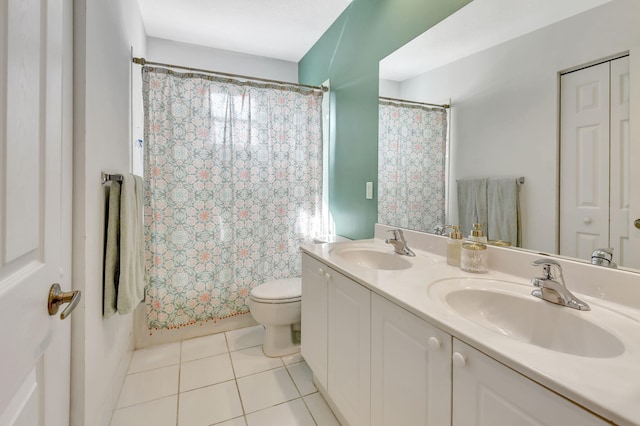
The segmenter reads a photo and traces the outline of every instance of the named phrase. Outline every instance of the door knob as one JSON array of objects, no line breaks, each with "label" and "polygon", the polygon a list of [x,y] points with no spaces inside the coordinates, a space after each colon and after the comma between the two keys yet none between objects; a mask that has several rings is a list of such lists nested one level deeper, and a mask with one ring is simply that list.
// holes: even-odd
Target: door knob
[{"label": "door knob", "polygon": [[588,225],[589,224],[593,221],[592,220],[590,217],[585,217],[583,220],[584,223]]},{"label": "door knob", "polygon": [[59,318],[63,320],[75,309],[81,298],[81,291],[62,292],[59,283],[53,283],[50,289],[48,301],[48,311],[50,315],[55,315],[58,311],[60,304],[70,303],[61,314]]},{"label": "door knob", "polygon": [[634,226],[638,229],[640,229],[640,218],[636,219],[634,222]]}]

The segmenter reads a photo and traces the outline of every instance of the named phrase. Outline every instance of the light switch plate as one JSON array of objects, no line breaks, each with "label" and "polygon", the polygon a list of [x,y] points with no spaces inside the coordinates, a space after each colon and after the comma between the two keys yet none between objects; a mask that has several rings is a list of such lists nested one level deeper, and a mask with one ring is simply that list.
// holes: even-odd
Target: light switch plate
[{"label": "light switch plate", "polygon": [[373,199],[373,182],[369,181],[371,182],[366,182],[366,199]]}]

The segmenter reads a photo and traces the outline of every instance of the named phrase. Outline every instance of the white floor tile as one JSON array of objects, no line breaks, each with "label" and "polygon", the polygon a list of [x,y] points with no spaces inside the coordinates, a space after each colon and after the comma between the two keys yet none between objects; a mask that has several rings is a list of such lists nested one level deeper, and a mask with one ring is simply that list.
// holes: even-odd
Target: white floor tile
[{"label": "white floor tile", "polygon": [[230,381],[187,392],[180,393],[178,420],[178,426],[205,426],[236,418],[243,415],[243,411],[241,406],[235,381]]},{"label": "white floor tile", "polygon": [[110,425],[111,426],[175,426],[177,414],[177,394],[169,397],[159,399],[119,409],[114,412]]},{"label": "white floor tile", "polygon": [[167,344],[136,350],[134,353],[129,367],[128,374],[140,372],[176,364],[180,364],[180,342],[173,343]]},{"label": "white floor tile", "polygon": [[111,426],[147,425],[162,426],[175,426],[177,417],[178,426],[214,425],[219,426],[292,426],[303,425],[340,426],[332,412],[313,384],[311,371],[300,353],[274,358],[265,356],[262,351],[265,330],[262,325],[256,326],[139,350],[134,353],[112,421]]},{"label": "white floor tile", "polygon": [[243,328],[226,332],[228,346],[230,351],[234,351],[254,346],[258,346],[263,344],[265,331],[263,325],[258,325],[256,326]]},{"label": "white floor tile", "polygon": [[172,365],[172,366],[160,368],[148,371],[127,375],[123,385],[117,407],[120,408],[176,394],[178,389],[178,381],[179,365]]},{"label": "white floor tile", "polygon": [[315,426],[315,423],[301,398],[292,401],[249,414],[247,420],[249,426]]},{"label": "white floor tile", "polygon": [[304,397],[304,400],[307,406],[318,426],[340,426],[340,423],[336,419],[333,413],[320,393],[315,393]]},{"label": "white floor tile", "polygon": [[228,352],[226,340],[224,332],[216,334],[190,339],[182,341],[182,356],[181,361],[184,362],[221,354]]},{"label": "white floor tile", "polygon": [[245,413],[250,413],[259,410],[297,398],[300,396],[292,380],[284,367],[244,377],[237,379],[237,381]]},{"label": "white floor tile", "polygon": [[265,356],[262,350],[262,346],[255,346],[249,348],[231,352],[231,357],[236,377],[241,377],[276,368],[284,366],[281,358],[273,358]]},{"label": "white floor tile", "polygon": [[293,364],[301,362],[304,360],[300,352],[294,354],[283,356],[282,359],[285,365]]},{"label": "white floor tile", "polygon": [[183,392],[235,379],[234,374],[228,352],[220,355],[215,356],[182,363],[180,375],[180,392]]},{"label": "white floor tile", "polygon": [[311,394],[317,391],[315,386],[312,381],[312,371],[305,361],[295,364],[287,365],[287,369],[292,377],[297,388],[301,395],[304,396]]},{"label": "white floor tile", "polygon": [[220,423],[217,423],[213,426],[246,426],[246,419],[243,417],[239,417],[234,419]]}]

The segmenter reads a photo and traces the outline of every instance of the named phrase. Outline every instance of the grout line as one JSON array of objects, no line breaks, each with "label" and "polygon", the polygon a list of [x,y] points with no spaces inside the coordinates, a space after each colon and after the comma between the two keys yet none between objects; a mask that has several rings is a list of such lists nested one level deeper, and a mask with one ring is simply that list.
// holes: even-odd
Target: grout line
[{"label": "grout line", "polygon": [[[285,365],[285,369],[287,372],[299,394],[303,404],[315,424],[318,425],[318,423],[315,418],[312,412],[304,399],[305,396],[302,393],[296,382],[288,368],[289,365],[294,365],[299,363],[295,363],[293,364]],[[281,359],[284,365],[284,361],[281,356]],[[301,363],[302,361],[298,362]]]},{"label": "grout line", "polygon": [[[310,415],[316,426],[319,426],[318,422],[315,417],[313,413],[309,407],[306,400],[305,401],[305,397],[301,397],[302,401]],[[306,395],[309,396],[314,394],[309,394],[311,395]]]},{"label": "grout line", "polygon": [[[296,389],[301,397],[303,396],[293,376],[285,364],[285,369]],[[283,362],[284,365],[284,362],[281,357],[281,361]]]},{"label": "grout line", "polygon": [[114,413],[119,410],[130,408],[136,406],[141,405],[160,400],[161,399],[169,398],[173,396],[177,396],[178,395],[174,393],[172,394],[163,396],[135,403],[135,404],[128,405],[114,409]]},{"label": "grout line", "polygon": [[193,391],[199,390],[227,383],[236,380],[233,378],[230,379],[221,381],[221,382],[214,383],[203,385],[200,386],[192,389],[188,389],[181,392],[179,393],[189,393]]},{"label": "grout line", "polygon": [[179,420],[180,398],[180,385],[181,381],[182,365],[182,340],[180,340],[179,344],[180,348],[179,357],[179,361],[178,382],[177,394],[176,409],[176,426],[179,426]]},{"label": "grout line", "polygon": [[245,426],[247,425],[247,421],[245,416],[243,415],[241,416],[233,417],[233,418],[212,424],[211,426],[215,426],[218,425],[234,420],[238,419],[242,417],[244,421]]},{"label": "grout line", "polygon": [[227,354],[230,361],[235,383],[238,396],[242,410],[245,422],[245,424],[248,424],[246,418],[246,414],[247,414],[245,409],[243,400],[240,391],[237,379],[235,368],[231,354],[228,338],[227,334],[228,333],[224,332],[225,341],[227,346]]}]

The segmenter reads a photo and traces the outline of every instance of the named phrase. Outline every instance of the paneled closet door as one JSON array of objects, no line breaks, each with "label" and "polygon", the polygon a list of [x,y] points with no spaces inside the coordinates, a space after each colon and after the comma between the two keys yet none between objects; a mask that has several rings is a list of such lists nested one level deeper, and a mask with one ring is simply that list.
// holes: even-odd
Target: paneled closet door
[{"label": "paneled closet door", "polygon": [[[640,269],[640,221],[640,190],[637,189],[640,184],[640,126],[637,121],[630,126],[630,136],[631,142],[629,146],[630,151],[629,160],[630,167],[629,172],[630,189],[629,198],[630,205],[629,212],[629,228],[628,252],[623,265],[636,269]],[[629,67],[631,78],[635,83],[630,86],[630,117],[640,118],[640,84],[636,83],[640,80],[640,46],[631,50]]]},{"label": "paneled closet door", "polygon": [[630,142],[630,61],[628,56],[611,62],[610,77],[611,90],[610,99],[611,116],[610,135],[610,247],[614,248],[614,260],[618,263],[627,267],[640,268],[639,255],[633,256],[629,248],[630,222],[630,168],[633,163],[631,161]]},{"label": "paneled closet door", "polygon": [[640,265],[631,265],[632,258],[629,254],[630,206],[630,83],[629,56],[563,75],[561,79],[561,152],[560,197],[560,254],[589,260],[593,249],[601,247],[612,247],[614,251],[614,260],[618,263],[632,268]]}]

